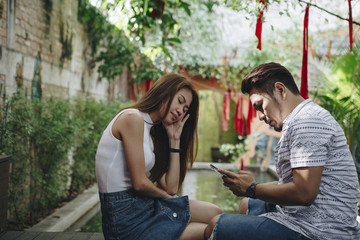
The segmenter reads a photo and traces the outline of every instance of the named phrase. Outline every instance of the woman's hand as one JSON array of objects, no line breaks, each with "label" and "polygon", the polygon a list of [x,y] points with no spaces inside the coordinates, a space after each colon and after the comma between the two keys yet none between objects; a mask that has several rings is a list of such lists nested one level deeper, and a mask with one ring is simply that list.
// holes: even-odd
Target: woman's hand
[{"label": "woman's hand", "polygon": [[185,123],[186,122],[190,115],[188,113],[184,118],[178,121],[171,124],[167,124],[163,122],[163,124],[167,132],[169,140],[173,140],[177,141],[180,140],[181,132],[182,134],[183,127]]}]

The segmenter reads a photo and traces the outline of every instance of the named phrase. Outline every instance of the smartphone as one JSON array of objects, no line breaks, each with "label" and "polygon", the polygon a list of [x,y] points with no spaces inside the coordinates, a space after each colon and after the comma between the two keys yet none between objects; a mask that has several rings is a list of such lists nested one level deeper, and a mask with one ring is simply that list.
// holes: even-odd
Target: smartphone
[{"label": "smartphone", "polygon": [[223,176],[228,177],[227,175],[222,173],[218,172],[218,168],[212,164],[210,164],[210,168]]}]

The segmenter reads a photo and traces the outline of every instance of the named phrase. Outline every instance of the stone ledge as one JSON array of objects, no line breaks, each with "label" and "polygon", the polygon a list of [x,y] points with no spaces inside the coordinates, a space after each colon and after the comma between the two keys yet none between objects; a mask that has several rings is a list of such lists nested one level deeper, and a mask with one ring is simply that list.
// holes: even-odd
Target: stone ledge
[{"label": "stone ledge", "polygon": [[26,231],[49,232],[63,232],[92,208],[96,205],[99,201],[98,189],[97,184],[95,184],[67,204],[62,207]]}]

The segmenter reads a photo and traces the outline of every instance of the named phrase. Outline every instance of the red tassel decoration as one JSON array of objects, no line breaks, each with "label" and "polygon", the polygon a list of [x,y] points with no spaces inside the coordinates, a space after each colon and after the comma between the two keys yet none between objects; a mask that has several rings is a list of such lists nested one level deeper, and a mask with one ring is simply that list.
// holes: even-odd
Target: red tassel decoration
[{"label": "red tassel decoration", "polygon": [[353,26],[352,15],[351,0],[348,0],[349,10],[349,34],[350,48],[350,52],[352,51],[353,43],[354,43],[353,36]]},{"label": "red tassel decoration", "polygon": [[[261,10],[259,15],[257,17],[257,21],[255,34],[258,39],[258,43],[257,47],[260,51],[261,49],[261,40],[262,28],[262,24],[263,10]],[[259,3],[262,3],[265,7],[265,0],[260,0]]]},{"label": "red tassel decoration", "polygon": [[245,170],[244,165],[244,161],[241,157],[241,163],[240,170],[244,171]]},{"label": "red tassel decoration", "polygon": [[249,98],[248,103],[249,103],[248,110],[248,115],[246,123],[246,131],[248,137],[251,133],[251,122],[254,117],[256,117],[256,111],[253,107]]},{"label": "red tassel decoration", "polygon": [[228,129],[228,122],[230,115],[230,110],[231,92],[232,91],[228,90],[228,93],[224,95],[223,108],[223,117],[222,126],[224,131],[227,131]]},{"label": "red tassel decoration", "polygon": [[179,68],[183,73],[183,75],[187,77],[188,75],[185,69],[181,64],[179,67]]},{"label": "red tassel decoration", "polygon": [[146,91],[147,91],[152,87],[153,81],[152,79],[147,79],[146,82]]},{"label": "red tassel decoration", "polygon": [[303,98],[307,99],[309,98],[308,93],[308,86],[307,82],[308,70],[308,32],[309,12],[309,5],[307,5],[305,12],[304,22],[303,41],[303,58],[302,65],[301,84],[300,94]]},{"label": "red tassel decoration", "polygon": [[132,85],[133,93],[133,101],[136,102],[136,84],[134,84]]},{"label": "red tassel decoration", "polygon": [[238,99],[235,111],[235,115],[234,130],[237,131],[238,131],[238,136],[243,136],[244,134],[244,128],[243,111],[243,96],[240,94],[238,94]]},{"label": "red tassel decoration", "polygon": [[211,86],[214,87],[215,85],[216,79],[217,78],[213,77],[211,79]]}]

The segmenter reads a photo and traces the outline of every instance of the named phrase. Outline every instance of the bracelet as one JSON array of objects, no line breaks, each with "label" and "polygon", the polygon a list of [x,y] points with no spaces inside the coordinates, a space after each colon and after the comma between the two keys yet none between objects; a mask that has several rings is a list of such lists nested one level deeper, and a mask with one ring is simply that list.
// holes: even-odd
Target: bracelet
[{"label": "bracelet", "polygon": [[170,148],[169,151],[171,152],[182,153],[182,149],[180,149]]}]

